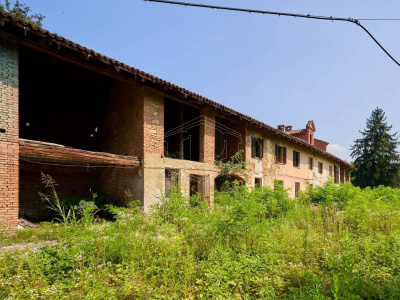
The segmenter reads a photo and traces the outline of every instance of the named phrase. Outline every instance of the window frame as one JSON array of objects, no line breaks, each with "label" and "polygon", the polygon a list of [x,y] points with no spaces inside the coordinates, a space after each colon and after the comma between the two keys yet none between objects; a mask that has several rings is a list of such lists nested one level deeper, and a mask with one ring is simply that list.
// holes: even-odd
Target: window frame
[{"label": "window frame", "polygon": [[314,168],[314,157],[311,157],[310,155],[309,160],[309,170],[313,170]]},{"label": "window frame", "polygon": [[300,168],[300,152],[295,150],[293,150],[293,166],[297,168]]},{"label": "window frame", "polygon": [[318,172],[319,174],[323,174],[323,162],[318,162]]},{"label": "window frame", "polygon": [[264,146],[264,139],[253,136],[251,136],[251,157],[253,158],[257,158],[261,159],[263,158]]},{"label": "window frame", "polygon": [[[180,173],[178,169],[169,168],[165,168],[165,181],[164,179],[165,190],[164,188],[165,197],[168,198],[170,197],[172,193],[174,188],[180,189]],[[172,181],[172,177],[171,174],[175,174],[176,181]],[[175,184],[170,184],[168,187],[167,183],[168,177],[171,183],[175,182]],[[166,175],[168,174],[169,176]]]},{"label": "window frame", "polygon": [[[257,188],[261,188],[263,185],[263,179],[260,177],[255,177],[254,180],[254,187]],[[257,181],[259,181],[259,185],[258,186]]]},{"label": "window frame", "polygon": [[279,144],[276,144],[275,147],[275,163],[282,164],[286,164],[287,162],[287,147],[279,146]]},{"label": "window frame", "polygon": [[300,182],[295,182],[295,198],[299,197],[298,191],[299,192],[301,188]]}]

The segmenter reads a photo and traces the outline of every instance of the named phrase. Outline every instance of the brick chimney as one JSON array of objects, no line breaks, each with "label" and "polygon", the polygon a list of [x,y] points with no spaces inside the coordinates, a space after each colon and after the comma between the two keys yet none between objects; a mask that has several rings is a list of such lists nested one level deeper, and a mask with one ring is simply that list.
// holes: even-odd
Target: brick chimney
[{"label": "brick chimney", "polygon": [[278,130],[283,131],[284,131],[285,127],[285,125],[278,125],[277,128]]},{"label": "brick chimney", "polygon": [[292,125],[288,125],[290,126],[285,126],[285,131],[292,131]]}]

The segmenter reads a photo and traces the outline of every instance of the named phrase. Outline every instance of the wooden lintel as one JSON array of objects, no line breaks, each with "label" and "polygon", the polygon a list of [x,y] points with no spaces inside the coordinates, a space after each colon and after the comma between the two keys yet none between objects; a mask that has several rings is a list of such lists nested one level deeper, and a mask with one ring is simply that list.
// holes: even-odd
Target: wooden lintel
[{"label": "wooden lintel", "polygon": [[20,157],[27,160],[37,162],[54,162],[67,165],[85,165],[130,166],[140,166],[140,159],[135,156],[124,156],[101,152],[96,152],[77,149],[56,144],[23,139],[19,139],[20,151]]}]

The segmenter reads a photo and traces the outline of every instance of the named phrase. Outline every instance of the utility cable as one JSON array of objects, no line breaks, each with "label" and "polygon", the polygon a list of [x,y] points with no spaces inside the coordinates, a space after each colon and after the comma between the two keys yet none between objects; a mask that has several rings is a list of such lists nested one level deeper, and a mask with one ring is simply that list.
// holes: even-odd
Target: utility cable
[{"label": "utility cable", "polygon": [[[365,27],[360,24],[359,19],[347,18],[341,18],[335,17],[319,16],[300,14],[288,13],[269,11],[257,10],[238,8],[219,6],[201,4],[182,2],[162,0],[143,0],[146,2],[156,2],[161,3],[178,5],[185,6],[198,7],[215,9],[224,10],[244,12],[253,13],[274,15],[283,16],[303,18],[312,19],[324,20],[329,21],[341,21],[353,23],[357,25],[365,31],[384,52],[400,67],[400,63],[391,56],[390,54],[375,38]],[[386,20],[384,19],[360,19],[363,20]],[[398,20],[396,19],[385,19],[388,20]]]}]

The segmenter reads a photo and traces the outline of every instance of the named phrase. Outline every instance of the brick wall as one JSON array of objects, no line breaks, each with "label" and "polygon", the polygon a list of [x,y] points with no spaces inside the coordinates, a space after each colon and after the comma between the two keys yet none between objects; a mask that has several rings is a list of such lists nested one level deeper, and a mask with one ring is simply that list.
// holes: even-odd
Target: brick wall
[{"label": "brick wall", "polygon": [[207,108],[203,108],[201,111],[200,121],[201,119],[200,128],[200,161],[208,163],[213,165],[215,158],[215,112]]},{"label": "brick wall", "polygon": [[[138,85],[133,85],[121,82],[114,82],[110,90],[110,100],[107,112],[102,122],[102,133],[101,150],[105,152],[121,155],[143,157],[144,148],[143,137],[143,119],[144,115],[143,108],[143,95],[142,88]],[[109,200],[118,201],[124,205],[126,200],[125,195],[126,191],[130,191],[134,200],[143,200],[143,177],[141,167],[124,167],[112,168],[101,168],[100,179],[99,179],[102,190],[107,196]]]},{"label": "brick wall", "polygon": [[75,197],[79,200],[93,200],[93,195],[91,189],[94,191],[99,189],[98,175],[99,173],[99,168],[70,167],[45,165],[21,161],[20,166],[20,181],[19,204],[19,213],[22,217],[34,222],[51,220],[55,212],[50,211],[42,201],[39,196],[38,192],[49,192],[41,181],[41,172],[50,175],[56,182],[56,190],[59,198],[62,199],[65,197]]},{"label": "brick wall", "polygon": [[18,224],[18,190],[19,178],[18,174],[19,158],[19,148],[18,139],[19,135],[18,120],[18,52],[17,46],[4,41],[0,40],[0,132],[0,226],[5,227],[11,230],[17,230]]},{"label": "brick wall", "polygon": [[164,187],[165,175],[165,170],[163,166],[164,146],[164,94],[161,92],[148,87],[143,87],[144,119],[144,132],[143,143],[144,147],[143,166],[144,187],[143,192],[144,196],[143,198],[145,211],[148,211],[152,205],[158,202],[162,195]]}]

